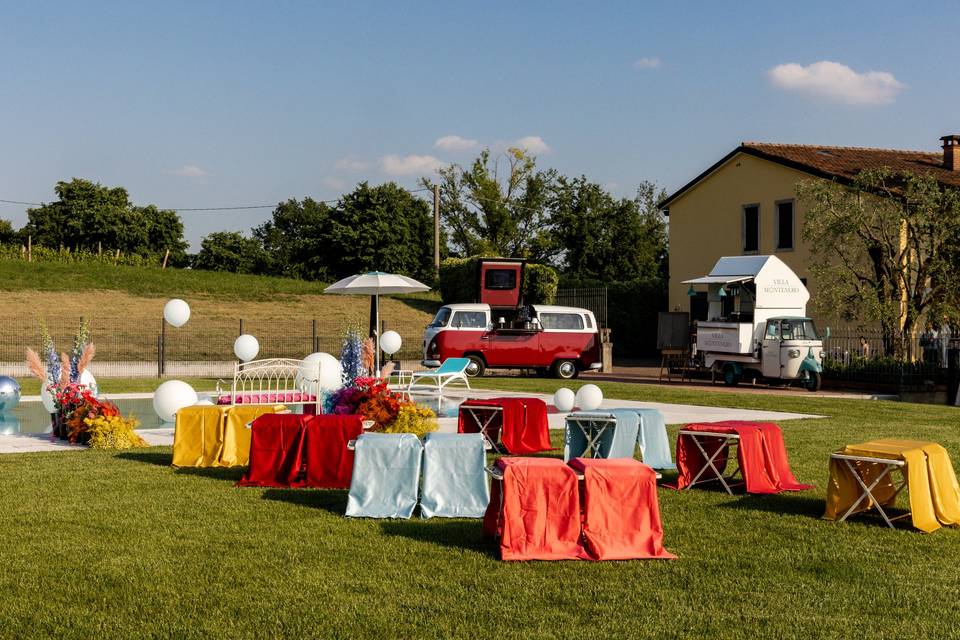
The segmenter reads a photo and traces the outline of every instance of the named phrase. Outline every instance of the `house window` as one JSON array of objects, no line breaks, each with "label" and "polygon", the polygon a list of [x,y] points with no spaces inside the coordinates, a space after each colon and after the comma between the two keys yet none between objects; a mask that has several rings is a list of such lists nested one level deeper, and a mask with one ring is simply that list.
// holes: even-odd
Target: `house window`
[{"label": "house window", "polygon": [[744,253],[755,253],[759,251],[760,219],[759,212],[759,205],[747,205],[743,207],[743,249]]},{"label": "house window", "polygon": [[776,249],[781,250],[794,248],[794,204],[792,200],[780,202],[776,204],[776,221],[777,238]]}]

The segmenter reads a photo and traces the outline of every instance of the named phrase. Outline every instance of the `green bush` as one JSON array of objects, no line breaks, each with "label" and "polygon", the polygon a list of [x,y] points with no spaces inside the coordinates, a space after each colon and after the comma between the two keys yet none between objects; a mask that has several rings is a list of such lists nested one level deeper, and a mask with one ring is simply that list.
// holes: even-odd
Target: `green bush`
[{"label": "green bush", "polygon": [[538,264],[526,264],[524,272],[523,299],[526,304],[553,304],[556,299],[559,277],[555,269],[546,265]]},{"label": "green bush", "polygon": [[[130,266],[160,266],[161,261],[154,257],[144,257],[139,255],[121,253],[118,257],[115,251],[106,250],[102,254],[84,249],[74,250],[67,248],[55,249],[34,244],[31,249],[31,262],[36,262],[68,264],[112,264]],[[26,248],[19,244],[0,245],[0,260],[27,260]]]}]

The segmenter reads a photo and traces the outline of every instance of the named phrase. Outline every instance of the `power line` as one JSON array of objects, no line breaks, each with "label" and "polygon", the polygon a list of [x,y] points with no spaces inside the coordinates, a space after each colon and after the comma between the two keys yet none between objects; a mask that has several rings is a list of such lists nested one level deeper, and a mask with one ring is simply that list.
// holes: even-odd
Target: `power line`
[{"label": "power line", "polygon": [[[277,204],[266,204],[262,205],[247,205],[208,207],[158,207],[158,209],[169,210],[180,212],[205,212],[228,211],[250,210],[261,209],[273,209],[277,207]],[[0,199],[0,203],[17,205],[38,206],[44,206],[44,203],[22,201],[16,200]],[[314,202],[324,204],[331,204],[339,202],[342,198],[325,200],[318,200]],[[433,190],[426,188],[408,190],[410,194]]]}]

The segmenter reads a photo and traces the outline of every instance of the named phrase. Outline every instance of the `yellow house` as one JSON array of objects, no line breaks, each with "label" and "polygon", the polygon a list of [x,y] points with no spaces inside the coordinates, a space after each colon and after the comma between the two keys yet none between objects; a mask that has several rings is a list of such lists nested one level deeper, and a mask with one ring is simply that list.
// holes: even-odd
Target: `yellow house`
[{"label": "yellow house", "polygon": [[861,171],[869,168],[888,167],[894,170],[931,173],[942,183],[960,187],[960,136],[943,136],[943,153],[917,151],[745,142],[663,201],[661,206],[669,221],[669,310],[691,312],[691,320],[706,319],[706,293],[689,296],[683,281],[707,274],[720,257],[755,254],[776,255],[806,283],[813,299],[816,295],[816,283],[809,280],[809,249],[803,244],[802,233],[805,212],[795,199],[795,187],[799,180],[818,178],[848,182]]}]

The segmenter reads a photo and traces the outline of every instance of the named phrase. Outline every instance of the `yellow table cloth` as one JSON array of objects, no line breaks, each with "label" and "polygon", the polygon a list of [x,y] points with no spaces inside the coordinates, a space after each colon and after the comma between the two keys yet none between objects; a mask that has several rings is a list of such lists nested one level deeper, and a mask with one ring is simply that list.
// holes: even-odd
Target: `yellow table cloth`
[{"label": "yellow table cloth", "polygon": [[[939,529],[941,525],[960,525],[960,488],[947,451],[941,445],[930,442],[893,439],[881,439],[847,446],[839,452],[843,454],[904,461],[913,526],[928,533]],[[843,460],[831,458],[825,518],[831,520],[839,519],[861,496],[861,488]],[[871,492],[882,507],[891,506],[896,498],[896,489],[889,473]],[[878,463],[852,462],[867,487],[884,471],[884,467]],[[860,502],[864,509],[874,506],[869,497]]]},{"label": "yellow table cloth", "polygon": [[274,413],[285,410],[284,405],[248,405],[226,406],[199,405],[183,408],[177,412],[173,448],[173,466],[186,467],[247,466],[249,459],[251,432],[245,425],[264,413]]}]

